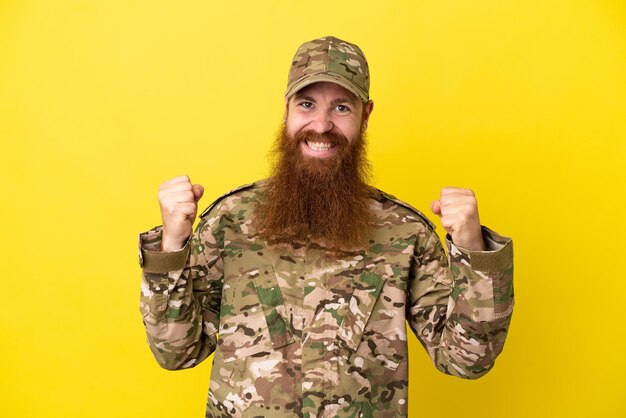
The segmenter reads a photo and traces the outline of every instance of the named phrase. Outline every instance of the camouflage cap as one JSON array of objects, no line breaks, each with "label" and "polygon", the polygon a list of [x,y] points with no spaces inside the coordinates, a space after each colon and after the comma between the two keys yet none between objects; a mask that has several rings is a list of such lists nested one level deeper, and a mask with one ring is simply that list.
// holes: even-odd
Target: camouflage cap
[{"label": "camouflage cap", "polygon": [[289,72],[288,85],[285,95],[288,98],[304,87],[316,82],[325,81],[337,84],[349,90],[365,103],[369,100],[369,71],[366,59],[360,48],[356,45],[331,36],[328,36],[303,43],[298,49],[295,55]]}]

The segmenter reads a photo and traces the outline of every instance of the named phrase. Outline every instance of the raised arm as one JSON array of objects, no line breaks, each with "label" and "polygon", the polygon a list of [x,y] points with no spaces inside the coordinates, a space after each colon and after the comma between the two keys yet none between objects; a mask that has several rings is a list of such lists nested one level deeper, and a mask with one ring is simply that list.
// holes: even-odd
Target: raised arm
[{"label": "raised arm", "polygon": [[[139,249],[142,268],[141,311],[149,345],[157,361],[162,367],[172,370],[193,367],[210,355],[216,348],[216,333],[218,328],[223,274],[221,252],[223,237],[217,218],[206,216],[201,219],[192,236],[184,237],[180,230],[165,221],[179,220],[178,226],[190,228],[197,211],[196,205],[201,193],[195,193],[189,182],[188,187],[193,202],[184,201],[185,197],[174,196],[187,186],[179,181],[172,184],[180,183],[171,194],[159,194],[162,213],[167,212],[163,217],[164,224],[139,235]],[[168,243],[164,242],[164,229],[170,233]],[[172,210],[167,209],[168,201]]]},{"label": "raised arm", "polygon": [[[448,233],[446,240],[448,251],[447,256],[435,231],[418,237],[411,266],[409,287],[410,295],[407,317],[411,328],[426,349],[438,369],[445,373],[465,378],[478,378],[491,369],[504,344],[511,318],[513,307],[513,254],[512,241],[479,224],[475,225],[462,225],[466,221],[478,222],[477,208],[472,208],[472,200],[468,194],[458,190],[447,190],[460,199],[442,197],[441,201],[434,202],[432,211],[442,215],[442,222]],[[480,250],[470,250],[457,244],[457,240],[469,246],[476,245]],[[463,236],[459,233],[477,230],[480,236],[472,233]]]}]

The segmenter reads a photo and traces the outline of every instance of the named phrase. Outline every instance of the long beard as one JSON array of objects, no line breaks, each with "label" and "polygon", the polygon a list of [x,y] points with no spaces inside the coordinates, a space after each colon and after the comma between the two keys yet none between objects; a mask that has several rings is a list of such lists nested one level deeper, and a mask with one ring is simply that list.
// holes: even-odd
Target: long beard
[{"label": "long beard", "polygon": [[[354,251],[365,247],[370,220],[369,200],[372,190],[367,184],[370,172],[370,166],[365,157],[365,138],[362,131],[350,144],[344,135],[332,133],[319,134],[312,132],[299,133],[292,137],[288,135],[284,123],[273,147],[273,154],[276,159],[264,196],[257,207],[255,218],[258,226],[259,235],[269,243],[290,242],[312,242],[329,251]],[[303,141],[326,142],[334,146],[336,152],[331,156],[324,158],[315,158],[304,155],[300,148]]]}]

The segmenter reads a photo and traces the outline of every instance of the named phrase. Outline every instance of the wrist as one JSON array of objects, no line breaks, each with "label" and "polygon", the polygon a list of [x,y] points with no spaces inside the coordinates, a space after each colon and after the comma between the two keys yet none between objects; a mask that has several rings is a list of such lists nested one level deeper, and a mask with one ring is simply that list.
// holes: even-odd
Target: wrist
[{"label": "wrist", "polygon": [[182,239],[169,236],[164,233],[161,242],[161,252],[172,252],[179,251],[183,248],[188,237]]},{"label": "wrist", "polygon": [[481,236],[480,239],[466,245],[458,245],[461,247],[467,250],[472,251],[485,251],[485,246],[484,241]]},{"label": "wrist", "polygon": [[449,234],[451,240],[453,244],[466,250],[471,251],[485,251],[486,249],[485,243],[483,238],[482,231],[478,231],[480,232],[469,238],[462,239],[461,237],[456,237],[456,240],[453,235]]}]

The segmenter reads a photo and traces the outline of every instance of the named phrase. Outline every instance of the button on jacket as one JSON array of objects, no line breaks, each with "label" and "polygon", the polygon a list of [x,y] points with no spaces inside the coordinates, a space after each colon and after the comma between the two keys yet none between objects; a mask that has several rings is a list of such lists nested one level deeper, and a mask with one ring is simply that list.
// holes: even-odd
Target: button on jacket
[{"label": "button on jacket", "polygon": [[409,397],[406,323],[418,338],[439,371],[464,378],[477,378],[489,371],[503,347],[513,308],[513,241],[482,226],[487,251],[471,251],[455,246],[447,235],[447,256],[431,222],[418,211],[377,189],[372,189],[371,210],[371,236],[365,249],[334,256],[314,242],[289,242],[269,247],[257,237],[253,221],[254,206],[263,192],[264,181],[239,188],[217,200],[202,214],[198,227],[180,252],[160,253],[161,225],[140,235],[140,260],[143,270],[141,310],[150,347],[159,365],[170,370],[194,367],[215,351],[205,417],[391,417],[407,415]]}]

